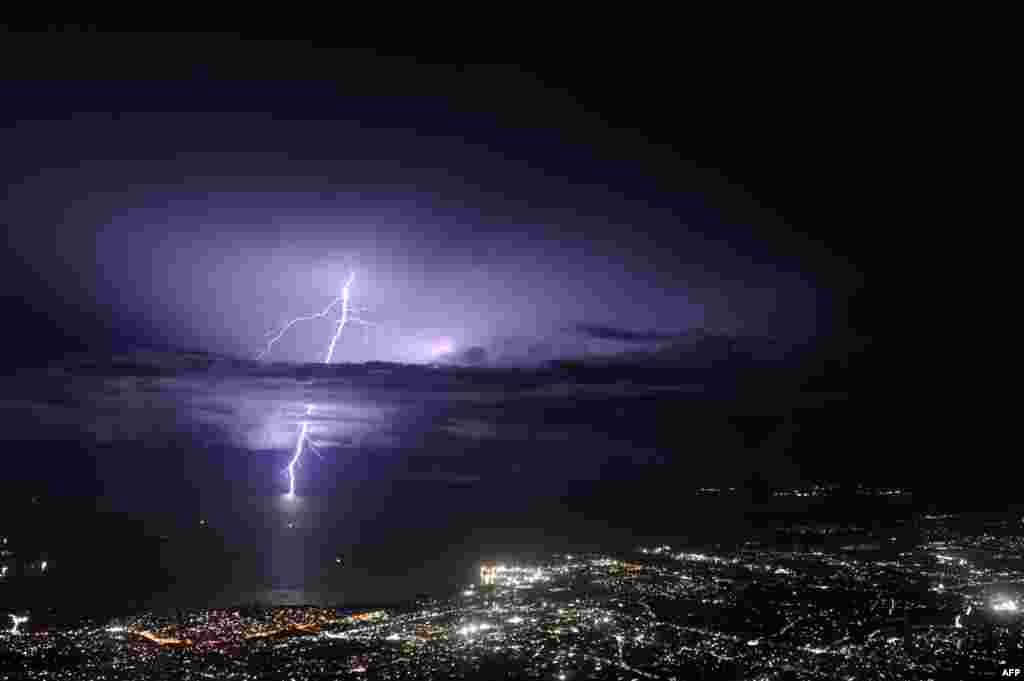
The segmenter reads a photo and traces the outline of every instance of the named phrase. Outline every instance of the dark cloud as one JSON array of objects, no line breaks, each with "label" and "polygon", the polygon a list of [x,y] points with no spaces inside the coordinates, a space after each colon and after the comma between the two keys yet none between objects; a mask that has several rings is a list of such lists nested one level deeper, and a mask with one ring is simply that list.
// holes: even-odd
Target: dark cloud
[{"label": "dark cloud", "polygon": [[498,436],[498,429],[496,424],[480,419],[464,418],[453,419],[441,429],[456,437],[481,440],[488,439],[496,439]]},{"label": "dark cloud", "polygon": [[[301,365],[269,364],[198,355],[150,352],[116,356],[109,360],[68,362],[45,371],[27,372],[7,384],[11,392],[0,401],[0,413],[12,426],[0,432],[0,439],[15,440],[92,439],[98,443],[129,442],[152,444],[202,429],[207,439],[214,432],[224,444],[246,451],[288,451],[300,421],[309,421],[320,442],[333,447],[390,446],[401,442],[415,431],[437,431],[459,439],[520,441],[533,440],[563,441],[571,437],[542,411],[549,401],[583,405],[602,401],[703,394],[705,386],[663,373],[624,379],[597,368],[494,369],[479,367],[428,368],[423,366],[375,363],[360,365]],[[480,364],[488,356],[481,347],[468,354]],[[317,405],[312,415],[305,415],[306,404]]]},{"label": "dark cloud", "polygon": [[460,353],[458,360],[461,363],[472,365],[482,365],[487,363],[488,355],[486,349],[480,346],[475,346]]},{"label": "dark cloud", "polygon": [[630,343],[651,343],[677,340],[688,336],[688,333],[669,333],[653,331],[642,332],[608,326],[585,324],[577,324],[574,328],[577,333],[583,336],[594,339],[620,341]]},{"label": "dark cloud", "polygon": [[[224,468],[243,481],[260,470],[273,469],[268,489],[280,489],[279,468],[287,461],[302,423],[308,421],[310,439],[316,446],[300,473],[304,490],[336,480],[408,478],[402,472],[412,461],[442,459],[458,463],[455,473],[447,463],[427,477],[440,482],[458,476],[482,476],[481,485],[516,473],[523,481],[556,479],[595,480],[668,459],[698,480],[719,480],[750,459],[732,421],[725,417],[734,409],[771,414],[797,407],[816,408],[843,399],[843,395],[790,395],[784,399],[776,389],[750,393],[739,407],[734,369],[694,369],[639,359],[633,363],[568,363],[526,368],[403,365],[390,363],[289,365],[236,360],[220,357],[153,353],[100,361],[70,362],[46,371],[22,372],[0,397],[0,419],[10,425],[0,432],[4,443],[63,443],[96,451],[97,467],[121,465],[102,462],[107,449],[191,460],[185,471],[201,470],[212,451],[225,458]],[[758,458],[782,456],[780,452],[759,450]],[[61,395],[56,403],[45,395]]]}]

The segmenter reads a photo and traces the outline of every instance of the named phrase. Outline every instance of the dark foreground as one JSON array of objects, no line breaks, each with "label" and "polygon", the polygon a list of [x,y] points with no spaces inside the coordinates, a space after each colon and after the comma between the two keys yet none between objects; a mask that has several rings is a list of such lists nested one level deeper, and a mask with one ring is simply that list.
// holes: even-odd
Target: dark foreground
[{"label": "dark foreground", "polygon": [[7,678],[44,679],[560,679],[958,679],[1002,677],[1024,664],[1020,629],[1024,567],[1020,562],[1021,519],[934,516],[921,519],[917,535],[881,536],[850,524],[792,526],[771,542],[750,542],[741,547],[674,548],[653,546],[618,555],[562,555],[538,561],[499,564],[481,572],[479,585],[468,585],[454,596],[377,609],[253,606],[132,616],[62,627],[31,619],[0,635],[0,668]]}]

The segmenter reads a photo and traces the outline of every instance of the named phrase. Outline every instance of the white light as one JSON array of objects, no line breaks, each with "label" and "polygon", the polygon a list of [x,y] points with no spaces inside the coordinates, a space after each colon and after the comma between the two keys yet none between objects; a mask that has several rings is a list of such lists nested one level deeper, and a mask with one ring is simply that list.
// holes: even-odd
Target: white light
[{"label": "white light", "polygon": [[440,339],[431,346],[430,353],[432,357],[437,358],[450,353],[453,351],[453,343],[448,339]]},{"label": "white light", "polygon": [[507,623],[515,625],[517,625],[523,622],[524,621],[522,617],[518,616],[514,616],[514,617],[507,619]]},{"label": "white light", "polygon": [[10,631],[11,634],[18,634],[20,625],[28,621],[29,618],[27,616],[23,616],[11,615],[13,623],[11,630]]},{"label": "white light", "polygon": [[387,635],[387,640],[391,641],[395,641],[400,640],[401,636],[397,633],[393,633],[388,636]]},{"label": "white light", "polygon": [[993,608],[995,611],[1006,612],[1017,612],[1019,608],[1016,601],[1007,599],[1007,600],[1000,601],[993,604]]},{"label": "white light", "polygon": [[46,561],[42,561],[41,566],[41,571],[45,571],[47,568],[48,562]]},{"label": "white light", "polygon": [[109,633],[121,633],[127,630],[124,626],[112,626],[105,629]]}]

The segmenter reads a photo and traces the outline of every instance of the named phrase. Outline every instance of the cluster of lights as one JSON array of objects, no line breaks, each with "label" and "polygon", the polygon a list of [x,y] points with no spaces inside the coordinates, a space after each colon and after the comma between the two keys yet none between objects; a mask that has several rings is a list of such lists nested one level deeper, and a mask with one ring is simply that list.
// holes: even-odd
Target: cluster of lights
[{"label": "cluster of lights", "polygon": [[238,610],[213,610],[205,612],[199,620],[183,627],[175,625],[145,628],[140,621],[133,626],[110,626],[105,630],[110,633],[128,633],[161,646],[178,647],[195,646],[199,649],[216,648],[224,645],[288,634],[311,634],[319,632],[321,626],[339,622],[335,610],[315,608],[282,608],[275,611],[269,619],[244,619]]},{"label": "cluster of lights", "polygon": [[1001,612],[1019,612],[1019,606],[1016,600],[1010,599],[1002,599],[993,603],[992,607],[994,611]]},{"label": "cluster of lights", "polygon": [[495,584],[497,572],[497,566],[492,563],[483,563],[480,567],[480,580],[482,585],[486,586],[490,586]]},{"label": "cluster of lights", "polygon": [[14,634],[18,634],[20,626],[28,621],[28,617],[26,616],[11,615],[12,621],[12,627],[9,631],[9,633]]},{"label": "cluster of lights", "polygon": [[780,490],[775,492],[774,496],[780,497],[784,496],[811,497],[823,496],[823,492],[816,490],[807,490],[795,489],[793,490]]},{"label": "cluster of lights", "polygon": [[133,631],[133,633],[144,639],[161,646],[180,647],[192,646],[192,639],[182,639],[165,636],[161,636],[152,632],[146,631]]},{"label": "cluster of lights", "polygon": [[640,551],[641,553],[649,555],[659,555],[671,553],[672,547],[666,545],[661,546],[649,549],[647,548],[641,548]]},{"label": "cluster of lights", "polygon": [[708,562],[718,563],[725,562],[724,560],[715,556],[699,553],[687,553],[683,552],[674,556],[676,560],[685,561]]},{"label": "cluster of lights", "polygon": [[524,586],[528,586],[537,583],[550,581],[550,577],[548,577],[540,567],[529,568],[499,564],[493,568],[493,584],[501,586],[510,586],[514,588]]},{"label": "cluster of lights", "polygon": [[356,613],[349,616],[347,620],[351,622],[364,622],[375,621],[383,619],[386,619],[387,615],[385,611],[381,610],[376,610],[374,611],[360,613]]},{"label": "cluster of lights", "polygon": [[640,553],[647,555],[666,555],[680,561],[687,561],[708,562],[721,563],[728,562],[721,558],[701,553],[693,553],[685,552],[673,553],[673,548],[667,545],[663,545],[652,548],[639,548]]},{"label": "cluster of lights", "polygon": [[464,636],[470,636],[474,634],[492,629],[493,625],[486,623],[479,623],[477,624],[473,624],[465,625],[457,630],[457,633]]},{"label": "cluster of lights", "polygon": [[[340,618],[333,610],[323,610],[324,620],[339,624],[369,624],[321,634],[314,639],[293,640],[255,647],[257,656],[273,654],[282,666],[281,678],[311,678],[327,671],[317,654],[303,655],[303,651],[320,651],[328,639],[358,640],[367,647],[377,646],[373,654],[330,663],[350,673],[365,673],[373,665],[396,677],[422,678],[443,672],[458,657],[478,658],[493,651],[514,650],[518,662],[530,666],[536,678],[569,679],[588,674],[581,667],[608,665],[653,679],[660,676],[631,668],[624,654],[627,648],[648,646],[667,626],[683,631],[684,646],[666,646],[658,663],[667,669],[683,660],[742,659],[756,665],[798,660],[807,665],[807,653],[820,657],[810,665],[821,667],[820,678],[840,678],[838,665],[848,671],[861,662],[878,667],[867,660],[858,659],[868,646],[852,645],[841,647],[823,642],[810,626],[808,636],[798,635],[791,645],[767,646],[773,635],[755,639],[658,621],[652,607],[630,614],[630,597],[672,591],[669,580],[685,579],[677,571],[657,566],[639,566],[652,580],[609,580],[616,592],[610,603],[622,611],[609,612],[604,599],[592,601],[585,591],[570,602],[541,600],[548,587],[522,600],[499,588],[492,601],[441,601],[411,613],[363,612]],[[146,678],[138,659],[144,654],[160,661],[164,648],[187,646],[198,653],[216,646],[229,655],[185,656],[189,663],[208,666],[192,672],[207,678],[226,678],[222,664],[245,665],[245,656],[236,645],[225,651],[223,645],[290,631],[318,631],[316,608],[281,608],[250,618],[235,609],[192,613],[185,623],[175,626],[152,616],[110,622],[105,631],[119,639],[116,647],[106,638],[98,655],[120,650],[114,664],[123,673],[134,675],[107,678]],[[631,565],[613,559],[581,556],[571,565],[547,562],[541,569],[492,565],[496,578],[535,575],[558,579],[562,573],[595,575],[602,567],[610,576]],[[695,554],[678,554],[692,560],[702,560],[784,574],[800,574],[800,569],[782,571],[775,559],[793,559],[789,553],[757,550],[758,560]],[[1011,593],[992,594],[990,600],[977,600],[978,607],[1018,613],[1018,597]],[[46,646],[49,638],[23,636],[6,639],[13,646]],[[858,564],[829,559],[809,561],[814,568],[823,563],[850,568]],[[956,615],[951,628],[966,630],[967,617]],[[949,645],[963,638],[963,630],[934,645]],[[595,640],[603,647],[589,656],[585,647]],[[933,567],[932,557],[924,555],[920,563],[924,570]],[[149,647],[132,642],[132,637],[160,644]],[[435,645],[418,647],[411,644],[419,640],[433,640]],[[105,630],[91,628],[81,636],[90,637]],[[804,588],[830,588],[804,580]],[[888,603],[891,616],[894,606],[893,598],[877,599]],[[720,565],[708,565],[713,576]],[[696,640],[684,632],[701,634]],[[548,645],[547,654],[536,649]],[[717,594],[705,594],[709,602]]]}]

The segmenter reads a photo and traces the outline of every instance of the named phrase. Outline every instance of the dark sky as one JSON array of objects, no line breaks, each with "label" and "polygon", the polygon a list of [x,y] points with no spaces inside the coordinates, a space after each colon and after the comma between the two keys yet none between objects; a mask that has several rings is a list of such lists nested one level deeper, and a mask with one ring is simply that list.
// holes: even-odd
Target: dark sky
[{"label": "dark sky", "polygon": [[[752,60],[698,69],[655,52],[614,58],[597,53],[558,60],[538,56],[520,66],[435,64],[441,57],[384,56],[293,42],[259,42],[226,37],[12,36],[6,43],[2,138],[3,218],[8,227],[4,290],[26,333],[4,340],[46,358],[71,344],[92,347],[160,346],[253,356],[265,332],[289,318],[320,309],[336,295],[349,267],[359,273],[354,296],[376,326],[343,349],[349,358],[421,362],[432,343],[445,338],[457,349],[519,340],[567,342],[565,330],[584,323],[643,333],[674,333],[700,327],[801,341],[848,326],[848,298],[861,287],[861,276],[844,250],[848,216],[841,205],[822,211],[847,177],[827,177],[844,165],[845,134],[830,134],[830,95],[811,81],[756,72]],[[322,329],[312,328],[278,350],[279,359],[313,361]]]},{"label": "dark sky", "polygon": [[[873,104],[847,65],[822,65],[812,74],[798,54],[767,60],[752,54],[582,48],[573,56],[495,55],[469,61],[467,55],[393,56],[335,49],[327,43],[263,42],[228,36],[4,36],[1,41],[0,174],[7,245],[0,255],[4,316],[2,410],[9,453],[9,488],[51,499],[50,526],[63,528],[63,555],[114,517],[124,526],[106,536],[171,536],[169,545],[109,541],[110,556],[146,556],[164,572],[142,580],[136,594],[204,598],[273,586],[382,599],[435,585],[485,554],[568,541],[625,543],[694,524],[664,511],[664,500],[706,484],[742,484],[756,473],[780,485],[828,477],[857,480],[870,456],[878,473],[888,454],[875,448],[858,349],[872,336],[862,269],[867,131],[849,124]],[[403,363],[324,370],[251,362],[283,321],[324,309],[354,270],[353,302],[368,325],[344,330],[336,361]],[[307,403],[323,458],[307,453],[300,474],[300,506],[283,506],[281,476]],[[332,324],[319,319],[296,328],[275,345],[269,359],[295,363],[320,361]],[[337,550],[354,556],[349,574],[320,574]],[[206,364],[181,351],[213,353],[246,361]],[[426,363],[470,360],[491,369],[430,368]],[[907,460],[887,473],[899,483],[911,478],[916,464]],[[721,511],[720,528],[743,526],[743,511]],[[573,368],[535,368],[555,358],[584,363]],[[100,516],[72,511],[75,496]],[[195,535],[202,516],[218,531]]]}]

